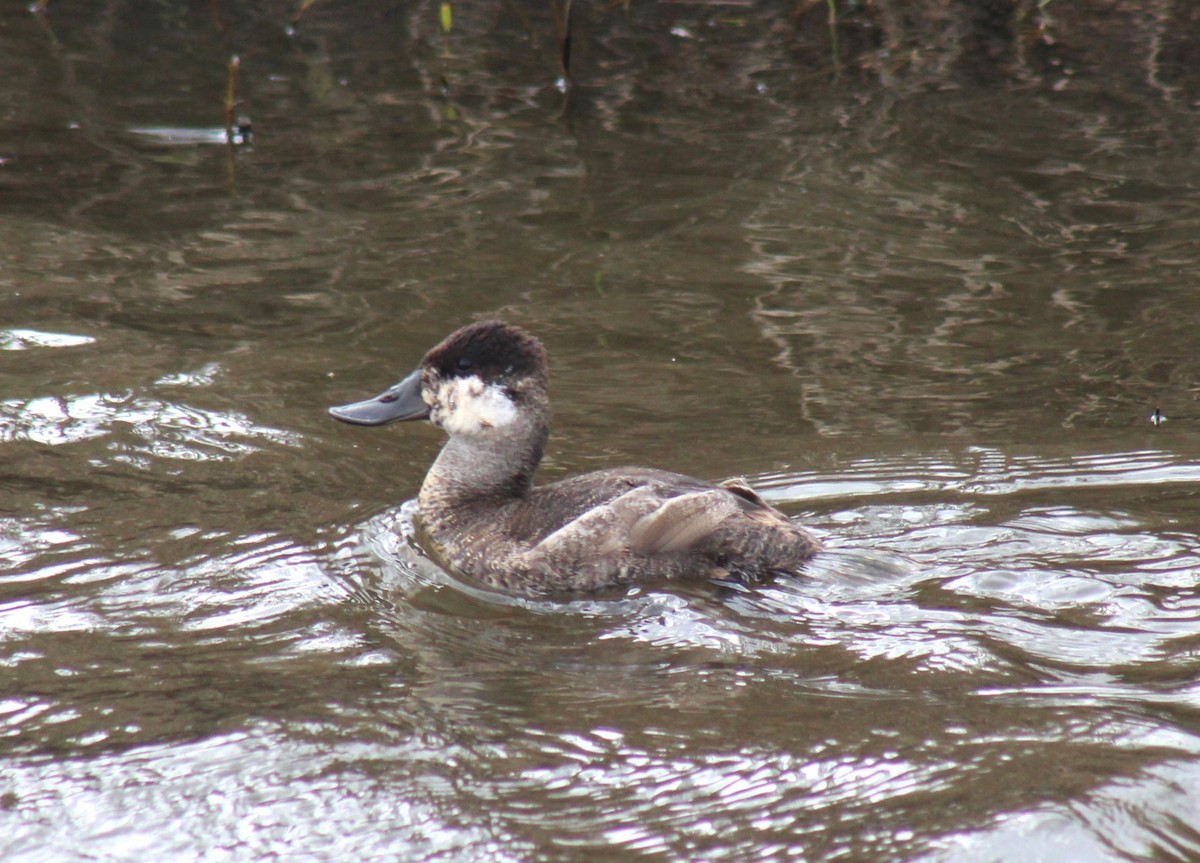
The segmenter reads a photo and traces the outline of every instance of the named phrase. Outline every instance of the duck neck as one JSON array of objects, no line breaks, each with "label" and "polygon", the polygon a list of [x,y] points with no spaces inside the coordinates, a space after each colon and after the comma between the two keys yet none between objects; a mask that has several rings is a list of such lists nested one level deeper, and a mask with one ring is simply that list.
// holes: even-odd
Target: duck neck
[{"label": "duck neck", "polygon": [[449,438],[425,478],[418,499],[423,518],[434,523],[452,518],[454,513],[471,509],[476,503],[489,503],[520,498],[526,495],[532,486],[533,477],[542,458],[548,435],[548,424],[532,421],[528,427],[500,435],[455,435]]}]

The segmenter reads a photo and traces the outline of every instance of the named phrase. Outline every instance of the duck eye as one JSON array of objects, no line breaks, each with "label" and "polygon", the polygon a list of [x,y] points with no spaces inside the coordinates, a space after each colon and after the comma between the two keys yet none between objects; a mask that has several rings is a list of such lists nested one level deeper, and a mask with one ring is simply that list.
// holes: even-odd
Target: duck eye
[{"label": "duck eye", "polygon": [[471,358],[463,356],[456,360],[455,365],[456,370],[461,371],[467,371],[473,368],[475,364]]}]

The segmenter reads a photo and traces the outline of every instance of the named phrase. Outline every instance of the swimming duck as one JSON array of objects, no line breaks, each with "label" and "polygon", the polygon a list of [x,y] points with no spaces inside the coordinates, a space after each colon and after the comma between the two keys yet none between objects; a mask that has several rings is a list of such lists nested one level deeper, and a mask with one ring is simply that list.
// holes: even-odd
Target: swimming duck
[{"label": "swimming duck", "polygon": [[449,437],[426,476],[418,494],[419,520],[447,563],[476,581],[519,595],[536,596],[595,590],[657,579],[734,579],[750,583],[797,571],[819,545],[739,479],[717,484],[665,471],[636,467],[602,470],[540,486],[532,484],[550,432],[547,354],[541,342],[521,329],[492,319],[460,328],[427,353],[416,370],[376,398],[328,409],[334,419],[363,426],[427,418]]}]

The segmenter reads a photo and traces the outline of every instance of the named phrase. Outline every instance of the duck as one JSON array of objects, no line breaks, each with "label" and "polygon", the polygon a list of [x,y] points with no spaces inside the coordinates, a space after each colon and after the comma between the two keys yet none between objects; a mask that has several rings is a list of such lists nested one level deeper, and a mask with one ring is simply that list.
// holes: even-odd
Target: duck
[{"label": "duck", "polygon": [[545,484],[533,483],[551,431],[547,351],[538,339],[521,328],[496,320],[485,320],[460,327],[427,352],[416,369],[377,397],[329,408],[331,417],[352,425],[377,426],[395,422],[427,420],[448,436],[422,483],[417,498],[417,522],[442,562],[458,573],[491,589],[533,598],[635,587],[647,582],[703,580],[755,584],[787,574],[798,574],[820,546],[815,538],[765,501],[742,478],[715,483],[654,468],[624,467],[600,470]]}]

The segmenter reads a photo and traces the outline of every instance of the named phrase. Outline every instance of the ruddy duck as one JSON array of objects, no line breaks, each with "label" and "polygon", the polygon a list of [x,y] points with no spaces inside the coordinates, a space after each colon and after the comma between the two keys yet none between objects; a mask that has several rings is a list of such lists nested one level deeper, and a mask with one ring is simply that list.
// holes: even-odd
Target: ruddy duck
[{"label": "ruddy duck", "polygon": [[332,416],[349,424],[372,425],[427,418],[450,436],[424,480],[418,496],[419,519],[447,563],[468,576],[493,587],[526,596],[585,591],[656,579],[735,579],[749,583],[796,571],[817,551],[817,541],[758,496],[744,481],[735,480],[716,485],[676,473],[633,467],[603,470],[541,486],[532,485],[549,433],[548,371],[545,348],[535,337],[500,321],[485,321],[460,328],[426,354],[417,370],[376,398],[329,409]]}]

